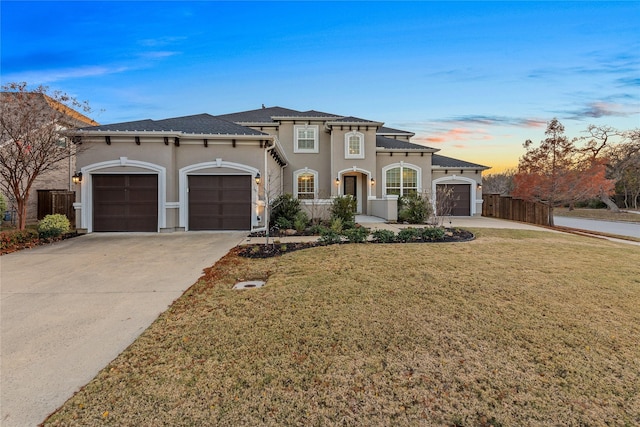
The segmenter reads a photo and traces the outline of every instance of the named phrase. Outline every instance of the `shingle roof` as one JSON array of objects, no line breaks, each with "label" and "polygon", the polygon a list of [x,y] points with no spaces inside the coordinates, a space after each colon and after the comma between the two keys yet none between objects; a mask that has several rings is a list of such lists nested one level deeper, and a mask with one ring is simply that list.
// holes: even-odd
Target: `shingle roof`
[{"label": "shingle roof", "polygon": [[300,117],[319,117],[334,118],[338,118],[342,117],[342,116],[329,113],[320,112],[315,110],[308,110],[310,111],[302,112]]},{"label": "shingle roof", "polygon": [[266,135],[265,133],[207,114],[201,114],[197,115],[187,116],[154,121],[150,119],[136,121],[97,126],[83,128],[84,131],[118,131],[161,132],[172,131],[196,134],[206,134],[211,135],[215,134],[226,135]]},{"label": "shingle roof", "polygon": [[432,165],[435,166],[453,168],[468,168],[485,169],[489,169],[489,167],[452,158],[440,155],[434,154],[432,157]]},{"label": "shingle roof", "polygon": [[437,149],[401,140],[390,138],[385,137],[380,135],[376,135],[376,147],[379,148],[395,150],[423,150],[436,151]]},{"label": "shingle roof", "polygon": [[414,133],[412,132],[386,127],[382,126],[384,127],[379,128],[377,132],[379,134],[384,134],[403,135],[414,135]]},{"label": "shingle roof", "polygon": [[348,117],[343,117],[333,120],[333,122],[357,123],[377,123],[370,120],[350,116]]},{"label": "shingle roof", "polygon": [[273,117],[307,118],[315,118],[319,117],[334,118],[338,118],[342,117],[327,113],[311,110],[304,112],[275,106],[240,112],[221,115],[216,117],[238,123],[267,123],[274,122]]},{"label": "shingle roof", "polygon": [[301,113],[297,111],[276,106],[276,107],[261,108],[259,109],[233,113],[216,116],[217,117],[226,120],[239,123],[266,123],[273,122],[272,117],[275,116],[294,116]]}]

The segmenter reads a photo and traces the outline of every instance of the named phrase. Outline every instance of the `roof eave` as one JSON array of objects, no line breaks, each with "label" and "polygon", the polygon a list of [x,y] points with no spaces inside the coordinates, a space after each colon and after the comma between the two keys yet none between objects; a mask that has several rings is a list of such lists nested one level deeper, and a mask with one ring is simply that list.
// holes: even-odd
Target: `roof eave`
[{"label": "roof eave", "polygon": [[274,121],[268,122],[262,122],[242,121],[233,121],[231,122],[240,125],[249,127],[254,126],[279,126],[279,123]]},{"label": "roof eave", "polygon": [[376,135],[383,136],[393,136],[412,137],[416,135],[416,134],[411,132],[395,133],[383,133],[377,132]]},{"label": "roof eave", "polygon": [[323,121],[339,119],[341,117],[330,116],[330,117],[300,116],[272,116],[273,121]]},{"label": "roof eave", "polygon": [[217,134],[191,133],[179,131],[129,131],[107,130],[81,130],[69,131],[76,136],[105,136],[109,135],[130,136],[151,136],[166,137],[166,136],[187,138],[192,137],[217,139],[226,139],[230,138],[237,139],[249,140],[253,139],[272,140],[273,136],[265,133],[259,134]]},{"label": "roof eave", "polygon": [[384,122],[364,121],[330,121],[325,124],[328,126],[374,126],[379,127],[383,126]]},{"label": "roof eave", "polygon": [[381,147],[376,147],[376,151],[379,152],[423,152],[434,153],[438,151],[441,149],[435,148],[392,148],[392,149]]},{"label": "roof eave", "polygon": [[491,169],[491,167],[487,166],[480,165],[472,166],[448,166],[432,165],[432,169],[437,170],[484,170]]}]

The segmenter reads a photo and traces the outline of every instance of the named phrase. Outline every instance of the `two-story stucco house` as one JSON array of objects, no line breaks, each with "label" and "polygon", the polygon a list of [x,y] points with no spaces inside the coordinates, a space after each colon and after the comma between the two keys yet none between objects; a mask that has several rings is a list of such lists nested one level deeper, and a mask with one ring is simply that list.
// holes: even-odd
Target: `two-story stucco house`
[{"label": "two-story stucco house", "polygon": [[325,212],[332,196],[351,194],[357,199],[358,213],[396,220],[397,198],[410,192],[427,192],[435,195],[440,185],[452,186],[457,201],[453,215],[468,216],[480,214],[482,173],[488,167],[434,154],[440,150],[411,143],[413,133],[384,127],[382,122],[313,111],[304,112],[278,107],[263,108],[218,116],[204,114],[160,120],[145,120],[82,128],[77,141],[88,146],[78,157],[77,164],[83,178],[77,190],[77,227],[89,231],[255,230],[265,226],[265,205],[278,194],[291,193],[313,214]]}]

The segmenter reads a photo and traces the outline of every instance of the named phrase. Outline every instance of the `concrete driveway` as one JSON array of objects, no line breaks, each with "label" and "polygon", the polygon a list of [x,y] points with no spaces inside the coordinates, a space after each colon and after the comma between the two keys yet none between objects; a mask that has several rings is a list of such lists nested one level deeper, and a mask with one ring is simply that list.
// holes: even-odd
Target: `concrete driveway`
[{"label": "concrete driveway", "polygon": [[125,349],[176,299],[201,276],[204,268],[212,265],[230,249],[245,240],[246,232],[189,232],[185,233],[157,234],[120,233],[86,235],[54,244],[11,254],[0,257],[1,280],[0,305],[1,358],[0,423],[3,427],[37,425],[88,382],[106,365]]}]

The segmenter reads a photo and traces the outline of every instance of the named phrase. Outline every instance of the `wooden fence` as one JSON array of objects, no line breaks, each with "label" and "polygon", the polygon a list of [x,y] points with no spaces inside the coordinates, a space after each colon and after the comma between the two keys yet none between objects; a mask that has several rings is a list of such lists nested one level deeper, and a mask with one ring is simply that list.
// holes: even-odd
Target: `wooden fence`
[{"label": "wooden fence", "polygon": [[75,222],[75,211],[73,205],[75,201],[75,192],[64,190],[37,190],[38,196],[38,200],[37,219],[40,220],[49,214],[64,214],[74,226]]},{"label": "wooden fence", "polygon": [[498,194],[483,194],[482,216],[525,222],[538,225],[549,225],[549,207],[541,203],[531,202],[520,199],[516,199],[509,196],[502,196]]}]

